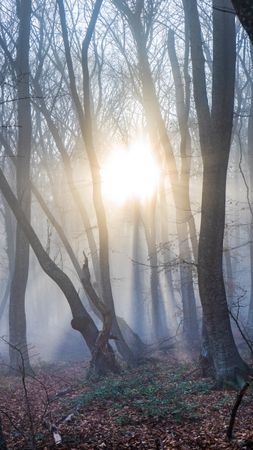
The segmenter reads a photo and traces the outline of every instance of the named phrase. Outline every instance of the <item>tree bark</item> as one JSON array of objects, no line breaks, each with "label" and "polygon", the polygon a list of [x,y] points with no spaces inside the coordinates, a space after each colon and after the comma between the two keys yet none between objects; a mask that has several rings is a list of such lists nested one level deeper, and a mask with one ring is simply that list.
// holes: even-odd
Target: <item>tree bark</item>
[{"label": "tree bark", "polygon": [[[31,195],[29,182],[30,174],[31,140],[32,127],[31,120],[31,112],[29,82],[30,75],[29,56],[30,27],[31,15],[31,0],[21,0],[17,5],[17,13],[19,20],[19,28],[17,45],[16,68],[18,107],[17,118],[19,126],[18,131],[16,178],[16,187],[18,200],[26,216],[28,221],[30,221],[31,209]],[[19,348],[22,352],[25,363],[26,369],[30,371],[30,364],[27,345],[26,326],[25,299],[25,295],[28,277],[29,265],[29,244],[19,224],[17,224],[16,231],[15,260],[14,271],[10,291],[9,320],[9,342],[14,345],[9,347],[10,361],[10,367],[16,371],[20,366],[19,354],[15,349],[15,347]]]},{"label": "tree bark", "polygon": [[[248,156],[249,178],[249,200],[251,205],[253,205],[253,79],[251,82],[251,104],[248,122]],[[248,316],[248,326],[251,339],[253,336],[253,210],[252,206],[250,210],[251,216],[250,228],[249,232],[250,252],[251,282],[250,298]],[[253,63],[253,49],[251,49],[251,59]]]},{"label": "tree bark", "polygon": [[[186,18],[189,24],[193,67],[193,77],[194,95],[198,119],[201,150],[203,162],[202,209],[199,243],[198,268],[199,289],[203,312],[203,318],[206,329],[217,382],[222,385],[228,378],[236,381],[237,372],[246,373],[248,369],[239,354],[232,333],[227,304],[223,275],[222,263],[225,214],[226,188],[226,178],[231,136],[233,116],[234,95],[235,53],[235,31],[234,16],[220,11],[215,8],[216,2],[212,3],[214,7],[213,18],[213,76],[212,99],[212,113],[210,114],[207,97],[204,60],[202,48],[202,38],[196,0],[190,2],[183,0]],[[227,0],[224,5],[231,8],[231,3]]]}]

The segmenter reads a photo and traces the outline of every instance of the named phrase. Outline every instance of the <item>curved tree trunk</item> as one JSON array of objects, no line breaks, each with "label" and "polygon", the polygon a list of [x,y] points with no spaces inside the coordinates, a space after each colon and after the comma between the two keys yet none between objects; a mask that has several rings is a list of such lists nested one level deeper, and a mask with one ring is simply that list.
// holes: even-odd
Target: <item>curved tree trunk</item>
[{"label": "curved tree trunk", "polygon": [[[49,221],[55,229],[59,236],[72,263],[87,296],[88,301],[91,308],[103,324],[103,328],[105,333],[105,328],[109,331],[108,313],[96,292],[91,282],[87,259],[85,256],[85,263],[82,269],[70,243],[62,227],[50,210],[48,206],[37,188],[32,181],[30,183],[32,192]],[[145,346],[141,340],[125,322],[122,318],[117,318],[117,323],[119,321],[120,330],[126,342],[130,341],[131,345],[130,344],[131,349],[137,359],[143,353]],[[1,134],[0,139],[5,149],[6,153],[14,164],[16,167],[14,156],[10,147]],[[11,239],[12,236],[10,223],[6,228],[8,232],[10,244],[14,243]],[[8,291],[4,298],[3,305],[8,299]],[[106,314],[106,327],[103,321],[103,315]],[[2,304],[0,304],[0,318],[1,316]]]},{"label": "curved tree trunk", "polygon": [[56,126],[50,114],[50,111],[47,109],[45,100],[37,78],[33,82],[35,90],[39,97],[40,105],[39,109],[43,115],[46,121],[48,127],[53,137],[58,150],[61,156],[62,161],[67,182],[74,202],[80,215],[85,231],[90,251],[94,274],[95,280],[100,287],[100,279],[98,255],[97,248],[91,224],[81,195],[77,187],[76,187],[73,175],[73,170],[71,164],[71,159],[65,147],[64,143]]},{"label": "curved tree trunk", "polygon": [[105,373],[109,371],[118,372],[119,368],[111,348],[107,343],[104,343],[98,330],[94,322],[85,309],[75,288],[68,276],[53,262],[43,247],[21,208],[6,179],[0,168],[0,188],[16,219],[34,252],[42,268],[49,277],[57,284],[64,294],[67,300],[72,313],[73,319],[71,323],[72,327],[81,333],[92,354],[92,367],[99,373]]}]

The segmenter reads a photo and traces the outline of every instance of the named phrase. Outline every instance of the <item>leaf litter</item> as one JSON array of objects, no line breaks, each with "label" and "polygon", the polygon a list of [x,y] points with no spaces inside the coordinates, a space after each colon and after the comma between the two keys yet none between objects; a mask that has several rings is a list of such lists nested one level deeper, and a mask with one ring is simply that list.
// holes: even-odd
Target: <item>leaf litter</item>
[{"label": "leaf litter", "polygon": [[[102,379],[86,379],[87,363],[60,363],[42,366],[36,369],[36,375],[25,379],[29,399],[24,396],[24,387],[21,379],[4,373],[0,374],[1,379],[0,390],[0,415],[8,449],[17,450],[32,448],[30,443],[35,441],[37,450],[65,449],[104,450],[139,449],[188,450],[253,449],[253,432],[252,428],[253,408],[253,390],[251,386],[242,402],[236,418],[233,439],[229,442],[226,437],[226,433],[233,404],[236,397],[236,391],[231,389],[215,390],[212,379],[202,378],[198,369],[189,364],[181,364],[164,360],[157,363],[141,366],[136,369],[122,371],[120,375],[107,377]],[[29,419],[28,408],[32,414],[32,428]]]}]

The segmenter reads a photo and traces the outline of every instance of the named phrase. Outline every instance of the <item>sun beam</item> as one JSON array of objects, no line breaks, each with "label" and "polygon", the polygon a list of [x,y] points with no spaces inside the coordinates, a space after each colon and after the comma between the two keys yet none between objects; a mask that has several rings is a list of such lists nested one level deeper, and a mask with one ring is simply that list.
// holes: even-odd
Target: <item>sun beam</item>
[{"label": "sun beam", "polygon": [[127,147],[122,147],[113,150],[104,164],[101,169],[102,185],[103,196],[107,199],[118,204],[123,204],[130,200],[138,200],[143,201],[149,199],[158,187],[159,177],[159,168],[154,158],[149,144],[146,138],[141,137],[132,143]]}]

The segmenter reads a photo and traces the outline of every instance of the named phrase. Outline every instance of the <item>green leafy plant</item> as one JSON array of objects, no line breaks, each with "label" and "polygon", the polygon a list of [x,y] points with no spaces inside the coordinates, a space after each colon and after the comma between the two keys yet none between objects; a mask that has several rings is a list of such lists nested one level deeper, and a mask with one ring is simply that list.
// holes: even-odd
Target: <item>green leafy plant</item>
[{"label": "green leafy plant", "polygon": [[73,400],[80,408],[97,400],[101,406],[110,400],[110,413],[116,423],[123,425],[130,423],[132,419],[129,415],[122,412],[125,407],[129,407],[132,412],[135,411],[144,418],[151,417],[164,417],[169,414],[176,420],[179,421],[186,417],[193,420],[197,420],[196,410],[198,406],[194,400],[194,395],[200,392],[205,393],[209,392],[213,385],[202,379],[192,379],[192,376],[187,377],[188,366],[183,365],[178,368],[176,373],[169,368],[160,367],[159,370],[151,366],[146,366],[134,371],[125,371],[121,376],[107,377],[92,384],[90,380],[84,382],[84,392]]}]

